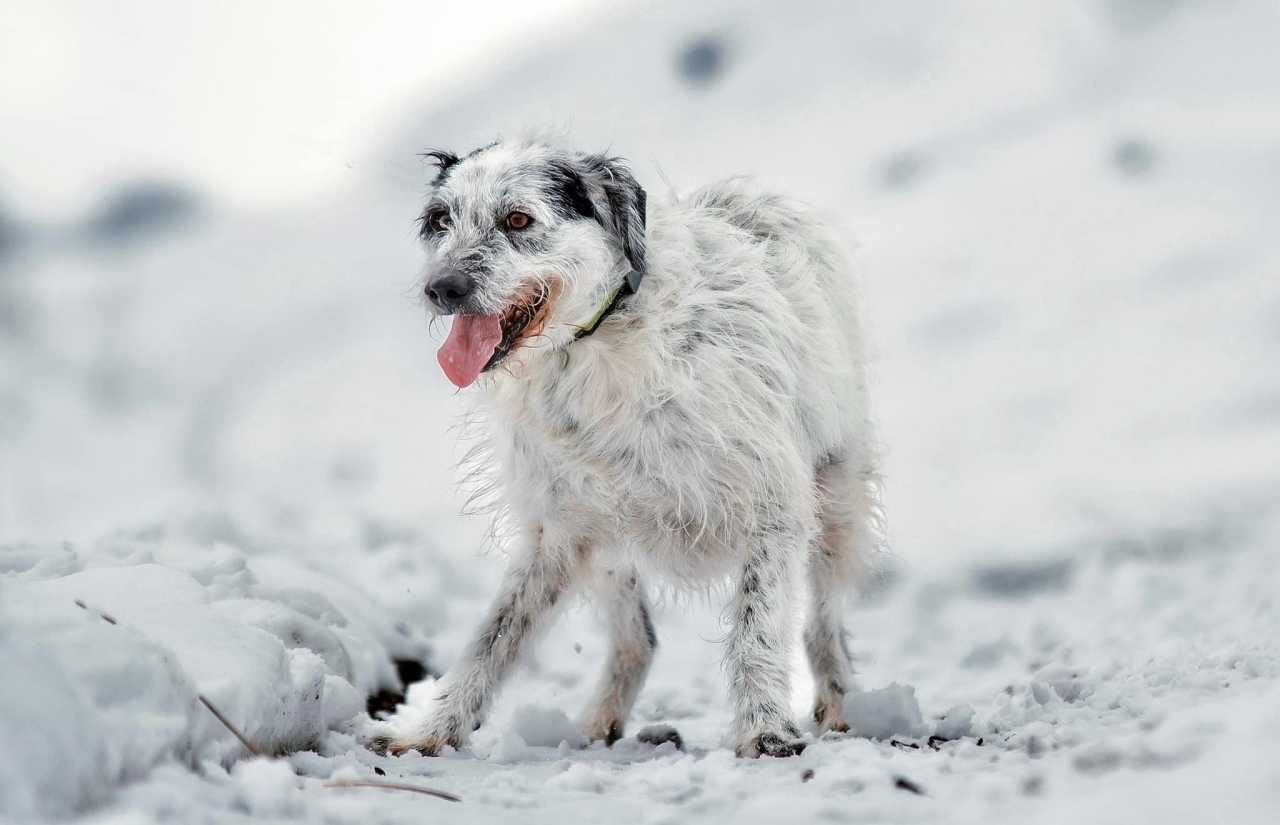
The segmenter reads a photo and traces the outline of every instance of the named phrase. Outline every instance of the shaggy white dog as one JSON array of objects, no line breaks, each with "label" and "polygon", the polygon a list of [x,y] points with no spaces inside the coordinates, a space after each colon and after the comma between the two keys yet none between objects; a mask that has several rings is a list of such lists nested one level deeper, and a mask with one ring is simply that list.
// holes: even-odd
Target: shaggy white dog
[{"label": "shaggy white dog", "polygon": [[499,503],[516,539],[504,585],[468,651],[448,675],[435,711],[424,725],[384,744],[394,752],[458,746],[481,721],[519,652],[573,588],[584,587],[606,614],[613,649],[585,721],[587,735],[610,743],[620,738],[657,646],[641,577],[652,574],[680,584],[732,578],[733,597],[725,661],[735,707],[733,735],[739,755],[792,755],[805,746],[788,711],[791,626],[799,588],[808,583],[811,609],[802,635],[818,688],[813,714],[820,730],[846,730],[840,709],[852,675],[840,616],[843,590],[880,540],[876,458],[872,443],[857,295],[848,264],[814,218],[795,204],[731,179],[664,203],[651,203],[622,160],[521,141],[496,143],[464,156],[433,152],[439,171],[421,220],[427,258],[425,296],[435,314],[456,316],[438,358],[446,374],[459,388],[476,384],[486,447],[473,463],[483,482],[478,494]]}]

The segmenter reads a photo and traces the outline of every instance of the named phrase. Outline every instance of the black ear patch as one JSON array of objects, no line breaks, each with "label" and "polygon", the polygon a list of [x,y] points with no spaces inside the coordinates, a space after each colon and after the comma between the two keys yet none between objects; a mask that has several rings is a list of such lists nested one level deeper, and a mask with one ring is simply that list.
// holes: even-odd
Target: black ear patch
[{"label": "black ear patch", "polygon": [[603,155],[589,155],[582,158],[583,176],[589,186],[598,221],[618,242],[633,271],[628,283],[634,290],[639,284],[639,278],[645,270],[646,193],[634,177],[624,159],[607,157]]},{"label": "black ear patch", "polygon": [[446,179],[451,168],[460,162],[461,158],[453,152],[441,150],[431,150],[421,155],[432,162],[437,167],[437,175],[432,185],[437,186]]},{"label": "black ear patch", "polygon": [[547,177],[549,182],[548,197],[553,208],[559,216],[569,220],[577,218],[596,219],[596,211],[588,192],[587,185],[582,176],[571,162],[560,160],[553,160],[548,163]]}]

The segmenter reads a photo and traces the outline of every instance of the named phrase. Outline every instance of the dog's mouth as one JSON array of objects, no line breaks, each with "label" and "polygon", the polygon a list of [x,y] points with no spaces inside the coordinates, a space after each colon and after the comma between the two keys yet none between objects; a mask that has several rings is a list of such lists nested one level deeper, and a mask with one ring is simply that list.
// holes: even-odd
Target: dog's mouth
[{"label": "dog's mouth", "polygon": [[544,288],[540,288],[514,302],[501,313],[492,315],[455,315],[448,337],[438,352],[437,359],[449,380],[460,389],[473,383],[481,373],[492,369],[500,363],[525,340],[539,333],[543,325],[550,292]]},{"label": "dog's mouth", "polygon": [[484,366],[482,371],[490,370],[500,363],[523,340],[538,334],[541,330],[544,312],[549,299],[549,292],[544,288],[540,288],[523,300],[515,302],[499,317],[502,336],[494,351]]}]

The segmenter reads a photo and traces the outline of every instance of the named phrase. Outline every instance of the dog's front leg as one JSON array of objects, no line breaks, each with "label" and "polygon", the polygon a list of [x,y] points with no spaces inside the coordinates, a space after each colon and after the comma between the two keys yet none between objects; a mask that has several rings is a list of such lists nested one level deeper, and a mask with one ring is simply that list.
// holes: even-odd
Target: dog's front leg
[{"label": "dog's front leg", "polygon": [[790,713],[790,660],[793,615],[792,602],[806,545],[803,530],[772,526],[753,533],[733,604],[733,621],[726,656],[735,710],[734,732],[737,756],[796,756],[805,748]]},{"label": "dog's front leg", "polygon": [[446,745],[457,747],[481,724],[497,691],[517,660],[522,647],[547,621],[581,566],[573,545],[549,542],[539,527],[527,538],[525,550],[507,568],[502,587],[476,637],[452,672],[445,677],[444,689],[430,718],[422,728],[392,740],[387,748],[392,754],[415,750],[432,756]]}]

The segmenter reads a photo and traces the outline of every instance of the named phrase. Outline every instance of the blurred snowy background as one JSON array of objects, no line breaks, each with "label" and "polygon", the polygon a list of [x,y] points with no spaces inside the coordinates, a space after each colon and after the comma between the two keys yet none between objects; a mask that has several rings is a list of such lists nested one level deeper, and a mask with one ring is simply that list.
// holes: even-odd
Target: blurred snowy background
[{"label": "blurred snowy background", "polygon": [[[1271,0],[1085,0],[1081,2],[665,2],[81,3],[10,0],[0,21],[0,661],[7,676],[0,711],[0,810],[19,819],[76,812],[150,820],[195,805],[203,817],[321,818],[418,817],[429,802],[315,793],[312,780],[377,764],[461,791],[478,819],[530,804],[532,822],[597,816],[767,819],[778,807],[839,819],[1144,821],[1206,812],[1270,822],[1280,808],[1280,578],[1277,561],[1280,458],[1280,8]],[[670,602],[661,613],[662,650],[638,715],[681,726],[691,753],[565,751],[546,715],[578,712],[601,650],[589,611],[577,610],[547,640],[464,759],[377,761],[339,731],[371,691],[398,687],[392,657],[442,671],[467,639],[502,565],[481,551],[484,522],[462,517],[451,468],[460,451],[450,427],[465,403],[439,373],[417,293],[414,222],[429,175],[419,151],[469,148],[529,127],[556,129],[578,146],[626,155],[653,196],[739,172],[817,205],[857,252],[875,350],[874,398],[885,444],[895,583],[849,614],[865,685],[906,684],[865,705],[867,738],[814,744],[798,764],[736,765],[716,739],[727,717],[713,639],[722,631],[716,604]],[[194,685],[280,749],[315,745],[319,755],[196,776],[179,765],[230,763],[236,747],[189,701]],[[921,742],[951,707],[974,714],[956,742],[918,752],[887,740]],[[80,597],[137,629],[126,641],[71,603]]]}]

